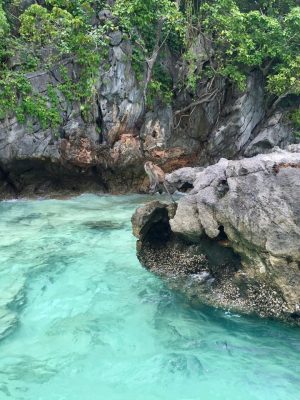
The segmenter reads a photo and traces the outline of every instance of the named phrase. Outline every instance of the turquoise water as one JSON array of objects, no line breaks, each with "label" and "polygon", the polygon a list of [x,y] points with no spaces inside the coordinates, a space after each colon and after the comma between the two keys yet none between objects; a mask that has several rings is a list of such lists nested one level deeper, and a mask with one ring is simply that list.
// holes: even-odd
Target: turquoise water
[{"label": "turquoise water", "polygon": [[0,400],[7,400],[228,400],[300,400],[300,330],[274,322],[244,317],[205,307],[198,309],[193,308],[179,295],[170,291],[162,281],[142,268],[135,257],[135,239],[131,234],[130,217],[136,206],[148,199],[140,196],[100,197],[93,195],[85,195],[68,200],[53,200],[0,202],[0,301],[2,308],[10,311],[0,325],[7,323],[11,333],[0,342]]}]

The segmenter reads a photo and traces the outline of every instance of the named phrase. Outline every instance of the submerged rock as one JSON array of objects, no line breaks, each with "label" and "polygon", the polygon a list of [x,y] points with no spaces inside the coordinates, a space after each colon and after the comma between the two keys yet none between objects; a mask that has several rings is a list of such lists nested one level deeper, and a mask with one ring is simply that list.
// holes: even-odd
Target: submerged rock
[{"label": "submerged rock", "polygon": [[83,223],[83,226],[93,230],[106,231],[123,229],[126,224],[125,222],[115,222],[107,220],[102,220],[98,221],[88,221]]},{"label": "submerged rock", "polygon": [[[299,321],[300,295],[300,146],[286,150],[275,149],[272,153],[235,161],[222,159],[216,164],[199,171],[191,170],[186,179],[193,187],[189,194],[181,198],[173,217],[166,213],[163,224],[151,219],[163,206],[165,210],[170,206],[152,203],[138,210],[132,220],[134,233],[139,238],[138,255],[143,265],[161,275],[172,276],[185,275],[185,279],[175,282],[174,287],[179,288],[191,296],[207,303],[250,313]],[[182,179],[189,171],[176,171],[167,177],[169,182],[183,184]],[[162,232],[164,236],[162,241],[158,240]],[[137,231],[137,214],[140,224]],[[194,267],[189,269],[186,264]]]},{"label": "submerged rock", "polygon": [[0,287],[1,291],[0,292],[0,340],[6,337],[17,327],[18,321],[18,316],[16,311],[25,304],[25,278],[21,276],[17,278],[11,277],[2,277]]},{"label": "submerged rock", "polygon": [[18,319],[15,313],[5,308],[0,307],[0,340],[5,338],[7,336],[14,330],[17,325],[18,321]]}]

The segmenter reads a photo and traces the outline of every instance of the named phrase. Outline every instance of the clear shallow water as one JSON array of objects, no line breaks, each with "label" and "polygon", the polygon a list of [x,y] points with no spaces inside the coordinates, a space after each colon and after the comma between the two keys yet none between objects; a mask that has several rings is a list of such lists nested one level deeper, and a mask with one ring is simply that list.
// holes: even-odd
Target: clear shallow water
[{"label": "clear shallow water", "polygon": [[54,200],[7,202],[0,203],[0,300],[11,287],[25,287],[26,301],[23,307],[15,310],[20,322],[14,332],[0,343],[0,400],[218,400],[300,400],[300,330],[269,321],[240,317],[209,308],[193,309],[182,297],[168,290],[162,281],[142,268],[135,257],[135,239],[131,234],[130,218],[135,207],[147,199],[140,196],[103,197],[86,195],[68,200]]}]

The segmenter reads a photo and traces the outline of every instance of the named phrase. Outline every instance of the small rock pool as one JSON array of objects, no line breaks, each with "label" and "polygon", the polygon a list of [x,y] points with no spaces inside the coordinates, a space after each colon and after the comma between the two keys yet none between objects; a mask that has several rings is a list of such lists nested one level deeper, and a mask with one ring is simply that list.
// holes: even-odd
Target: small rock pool
[{"label": "small rock pool", "polygon": [[225,311],[204,307],[195,310],[182,296],[169,290],[165,284],[140,266],[135,255],[135,239],[132,235],[130,219],[135,207],[149,199],[144,196],[109,196],[84,195],[66,200],[9,201],[0,203],[0,348],[0,400],[245,400],[300,400],[300,330],[279,323],[231,314]]}]

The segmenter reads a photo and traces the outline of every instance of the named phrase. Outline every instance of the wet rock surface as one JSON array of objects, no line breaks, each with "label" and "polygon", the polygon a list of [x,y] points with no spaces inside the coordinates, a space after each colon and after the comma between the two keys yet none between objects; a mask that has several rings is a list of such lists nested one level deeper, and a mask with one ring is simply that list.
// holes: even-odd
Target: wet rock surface
[{"label": "wet rock surface", "polygon": [[[237,161],[222,159],[216,164],[199,171],[178,170],[167,176],[167,180],[180,187],[186,175],[190,175],[187,181],[192,182],[193,188],[179,200],[174,217],[165,214],[164,222],[160,226],[160,230],[156,230],[157,220],[153,225],[151,219],[157,208],[169,206],[154,203],[144,206],[152,209],[147,219],[147,230],[143,231],[144,213],[143,208],[137,210],[141,223],[136,231],[136,217],[133,217],[133,230],[138,239],[137,250],[138,256],[142,264],[154,272],[171,280],[173,286],[182,290],[189,296],[206,303],[266,317],[275,317],[299,323],[300,295],[300,147],[293,145],[284,150],[276,149],[271,153]],[[162,230],[166,236],[160,242],[159,238]]]}]

